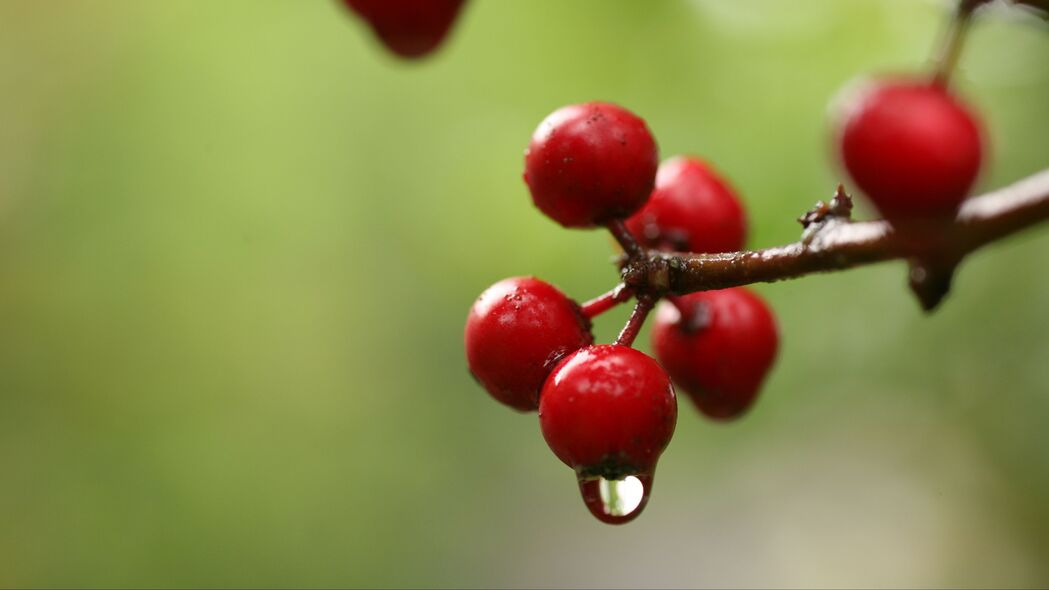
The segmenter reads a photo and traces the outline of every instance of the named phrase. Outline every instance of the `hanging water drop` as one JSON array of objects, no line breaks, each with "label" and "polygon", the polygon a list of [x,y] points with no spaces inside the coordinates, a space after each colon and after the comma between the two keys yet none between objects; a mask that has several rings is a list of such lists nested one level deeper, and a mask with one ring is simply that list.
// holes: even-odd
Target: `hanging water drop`
[{"label": "hanging water drop", "polygon": [[621,479],[608,479],[599,476],[578,478],[580,490],[584,501],[590,511],[597,519],[608,524],[624,524],[634,519],[643,511],[651,492],[653,474],[639,474],[625,477]]}]

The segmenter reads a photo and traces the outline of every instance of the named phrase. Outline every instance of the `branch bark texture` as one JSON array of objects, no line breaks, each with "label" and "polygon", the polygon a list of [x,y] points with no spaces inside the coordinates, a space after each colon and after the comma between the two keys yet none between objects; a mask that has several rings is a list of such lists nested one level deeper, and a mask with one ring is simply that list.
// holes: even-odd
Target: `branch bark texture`
[{"label": "branch bark texture", "polygon": [[936,262],[948,276],[956,263],[973,251],[1049,218],[1049,168],[1001,189],[968,199],[954,220],[898,231],[886,221],[852,222],[849,217],[851,203],[841,190],[829,204],[821,203],[800,220],[807,226],[800,241],[782,246],[750,251],[710,254],[654,253],[644,262],[644,268],[624,268],[624,277],[628,284],[635,281],[643,288],[655,287],[674,294],[681,294],[796,278],[814,273],[835,271],[895,259]]}]

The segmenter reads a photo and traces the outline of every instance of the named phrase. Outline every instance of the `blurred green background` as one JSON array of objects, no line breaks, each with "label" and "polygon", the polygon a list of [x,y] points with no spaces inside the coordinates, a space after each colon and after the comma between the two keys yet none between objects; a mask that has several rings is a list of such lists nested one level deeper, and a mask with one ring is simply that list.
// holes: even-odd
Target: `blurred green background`
[{"label": "blurred green background", "polygon": [[[755,248],[795,240],[801,229],[793,220],[842,178],[829,156],[826,106],[837,89],[858,74],[923,68],[943,24],[945,3],[918,0],[472,1],[444,50],[422,64],[396,61],[334,0],[39,1],[3,0],[0,4],[0,586],[335,586],[1044,586],[1049,583],[1049,315],[1049,228],[1040,227],[980,252],[966,263],[944,308],[925,318],[905,287],[905,267],[894,264],[758,287],[776,309],[784,338],[780,359],[754,411],[741,423],[715,426],[683,404],[676,437],[662,460],[653,500],[640,520],[619,529],[601,525],[582,506],[571,472],[546,449],[535,418],[498,406],[468,377],[461,347],[464,314],[481,289],[505,276],[535,273],[583,300],[615,283],[609,239],[599,232],[564,231],[534,211],[521,178],[523,149],[537,122],[562,104],[594,99],[617,101],[646,117],[666,156],[689,152],[709,158],[734,181],[748,204]],[[999,6],[978,19],[957,76],[957,85],[986,118],[994,151],[981,188],[996,187],[1049,165],[1049,29]],[[625,309],[597,323],[598,339],[612,339]]]}]

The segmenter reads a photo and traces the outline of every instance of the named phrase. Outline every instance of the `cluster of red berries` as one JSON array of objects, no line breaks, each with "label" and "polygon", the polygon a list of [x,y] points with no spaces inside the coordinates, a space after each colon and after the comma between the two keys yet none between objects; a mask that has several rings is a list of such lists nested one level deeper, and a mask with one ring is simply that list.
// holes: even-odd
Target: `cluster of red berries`
[{"label": "cluster of red berries", "polygon": [[[778,336],[773,314],[760,298],[743,287],[678,295],[650,286],[621,287],[581,306],[548,283],[529,277],[505,279],[484,292],[470,310],[465,329],[466,355],[471,373],[494,398],[520,411],[539,410],[541,432],[553,452],[577,474],[583,498],[591,512],[602,521],[617,524],[636,518],[647,501],[656,464],[674,432],[677,415],[675,388],[686,393],[702,413],[719,421],[741,416],[753,402],[777,354]],[[540,123],[526,152],[524,177],[536,207],[565,228],[608,227],[625,248],[627,261],[646,258],[651,250],[715,253],[743,249],[746,235],[745,211],[731,186],[705,162],[691,157],[676,157],[659,164],[657,145],[643,120],[617,105],[597,102],[563,107]],[[926,224],[953,218],[979,172],[982,149],[981,132],[972,114],[940,84],[905,81],[869,82],[853,93],[840,123],[839,148],[846,169],[886,218],[898,228],[929,228]],[[594,344],[590,319],[633,296],[638,300],[635,316],[615,344]],[[651,336],[656,360],[630,347],[646,312],[657,299],[665,299],[658,307]],[[632,502],[624,498],[631,485],[636,491]]]},{"label": "cluster of red berries", "polygon": [[[681,295],[669,292],[668,287],[625,282],[607,294],[580,305],[553,286],[530,276],[506,279],[485,290],[470,310],[465,329],[466,355],[471,373],[495,399],[522,412],[538,410],[542,434],[553,452],[576,473],[586,506],[601,521],[616,524],[634,519],[647,503],[657,462],[675,430],[677,415],[675,388],[686,393],[703,414],[722,421],[739,417],[751,406],[775,358],[779,340],[773,314],[760,298],[743,287]],[[742,250],[746,236],[746,214],[733,189],[710,165],[694,157],[676,157],[659,164],[657,145],[643,119],[617,105],[597,102],[563,107],[540,123],[526,152],[524,177],[536,207],[565,228],[608,227],[625,250],[624,278],[631,266],[650,257],[652,250],[705,253]],[[936,224],[953,219],[979,173],[983,150],[980,126],[968,109],[940,81],[890,79],[853,86],[838,122],[837,148],[847,172],[893,227],[917,240],[934,238]],[[342,0],[370,24],[381,41],[398,56],[414,58],[429,54],[445,39],[465,0]],[[594,344],[590,319],[631,298],[638,300],[632,318],[613,344]],[[651,334],[654,359],[630,347],[648,313],[659,300]]]},{"label": "cluster of red berries", "polygon": [[[466,323],[465,344],[470,371],[494,398],[520,411],[539,410],[541,431],[554,454],[576,471],[587,507],[602,521],[619,524],[638,516],[648,497],[656,464],[674,431],[678,411],[673,381],[706,415],[723,420],[741,415],[750,405],[775,357],[778,339],[773,315],[760,298],[743,288],[678,296],[621,288],[581,306],[546,282],[528,276],[503,280],[486,290],[472,307]],[[741,249],[746,235],[745,213],[733,189],[707,164],[695,158],[676,157],[659,164],[657,145],[644,121],[627,110],[609,103],[587,103],[558,109],[540,124],[527,151],[524,176],[536,206],[552,219],[567,228],[609,227],[627,232],[637,247],[633,255],[647,256],[645,248],[715,253]],[[591,318],[632,296],[650,302],[666,296],[656,315],[651,344],[660,362],[630,347],[635,331],[611,344],[595,344],[590,328]],[[642,489],[631,502],[621,496],[633,478]]]}]

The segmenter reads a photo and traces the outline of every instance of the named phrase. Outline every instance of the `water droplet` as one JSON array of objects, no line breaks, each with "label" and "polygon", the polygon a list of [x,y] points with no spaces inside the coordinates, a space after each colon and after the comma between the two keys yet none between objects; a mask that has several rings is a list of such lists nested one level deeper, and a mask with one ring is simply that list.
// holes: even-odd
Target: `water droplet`
[{"label": "water droplet", "polygon": [[599,520],[608,524],[624,524],[636,518],[643,510],[651,493],[653,476],[651,473],[627,476],[621,479],[610,480],[602,477],[579,477],[578,481],[583,500],[592,514]]}]

